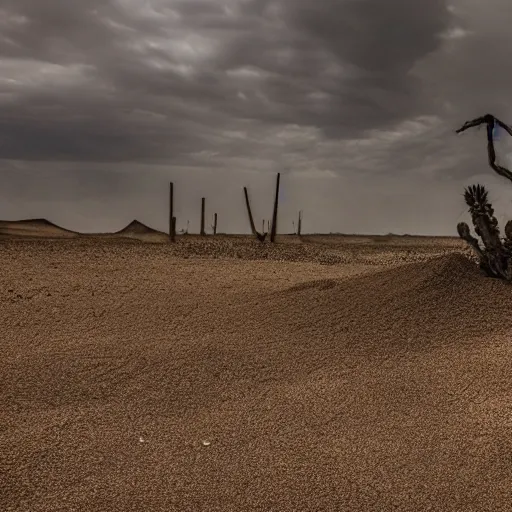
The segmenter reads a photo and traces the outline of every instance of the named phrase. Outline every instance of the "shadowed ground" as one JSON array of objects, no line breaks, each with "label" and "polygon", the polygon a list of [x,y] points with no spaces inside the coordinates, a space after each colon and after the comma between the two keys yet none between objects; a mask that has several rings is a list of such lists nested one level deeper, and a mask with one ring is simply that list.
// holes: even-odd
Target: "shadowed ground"
[{"label": "shadowed ground", "polygon": [[26,241],[6,240],[0,243],[0,309],[2,316],[0,375],[0,442],[1,502],[13,511],[181,511],[393,511],[506,511],[512,502],[511,337],[512,288],[499,281],[483,278],[453,240],[396,241],[351,243],[342,237],[309,243],[285,244],[263,250],[256,241],[183,241],[181,247],[103,240]]}]

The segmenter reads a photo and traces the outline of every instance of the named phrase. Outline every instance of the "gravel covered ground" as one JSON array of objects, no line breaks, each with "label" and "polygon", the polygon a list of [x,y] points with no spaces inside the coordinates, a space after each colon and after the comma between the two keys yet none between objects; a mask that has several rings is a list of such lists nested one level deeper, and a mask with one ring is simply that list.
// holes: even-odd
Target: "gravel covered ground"
[{"label": "gravel covered ground", "polygon": [[319,237],[272,245],[241,238],[200,239],[192,236],[173,245],[100,239],[54,240],[0,240],[0,304],[2,357],[0,361],[0,509],[19,512],[96,511],[362,511],[512,511],[512,492],[512,287],[481,276],[458,240]]}]

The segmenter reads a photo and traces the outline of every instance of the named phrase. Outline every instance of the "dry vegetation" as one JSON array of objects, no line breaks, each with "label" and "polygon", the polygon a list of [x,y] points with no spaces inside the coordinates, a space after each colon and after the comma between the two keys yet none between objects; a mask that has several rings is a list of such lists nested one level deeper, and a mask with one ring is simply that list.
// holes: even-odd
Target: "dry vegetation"
[{"label": "dry vegetation", "polygon": [[512,453],[510,385],[512,298],[508,284],[482,276],[466,254],[463,240],[410,237],[353,237],[331,236],[279,237],[278,244],[261,243],[251,237],[178,237],[177,243],[143,244],[144,232],[112,237],[76,236],[71,239],[17,239],[4,225],[4,238],[0,238],[0,308],[2,315],[0,458],[0,502],[4,510],[21,511],[271,511],[507,511],[512,503]]}]

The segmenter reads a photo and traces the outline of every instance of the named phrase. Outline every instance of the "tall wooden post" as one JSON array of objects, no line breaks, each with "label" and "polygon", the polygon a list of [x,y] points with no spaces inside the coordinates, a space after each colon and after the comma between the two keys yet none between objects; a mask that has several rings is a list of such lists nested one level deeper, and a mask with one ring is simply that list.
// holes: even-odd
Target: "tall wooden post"
[{"label": "tall wooden post", "polygon": [[248,214],[251,230],[251,232],[255,235],[256,235],[256,231],[250,205],[247,188],[245,186],[244,188],[244,192]]},{"label": "tall wooden post", "polygon": [[277,176],[275,197],[273,214],[272,221],[272,225],[271,238],[270,240],[272,243],[275,242],[275,239],[277,231],[277,223],[278,207],[279,193],[280,177],[280,173],[278,173]]},{"label": "tall wooden post", "polygon": [[213,230],[213,234],[216,235],[217,231],[217,213],[214,213],[214,221]]},{"label": "tall wooden post", "polygon": [[260,242],[264,242],[264,241],[266,237],[266,233],[258,233],[255,227],[254,221],[251,210],[248,194],[247,187],[244,187],[244,192],[246,204],[247,209],[251,228],[251,231],[257,238]]},{"label": "tall wooden post", "polygon": [[201,203],[201,222],[200,235],[203,236],[205,235],[205,199],[203,196]]},{"label": "tall wooden post", "polygon": [[297,235],[300,236],[301,236],[302,220],[302,211],[299,211],[298,224]]},{"label": "tall wooden post", "polygon": [[176,241],[175,240],[175,225],[173,222],[174,215],[173,208],[173,184],[174,183],[170,182],[169,201],[169,236],[172,242]]},{"label": "tall wooden post", "polygon": [[172,241],[175,241],[176,227],[176,217],[172,217],[171,225],[172,229]]}]

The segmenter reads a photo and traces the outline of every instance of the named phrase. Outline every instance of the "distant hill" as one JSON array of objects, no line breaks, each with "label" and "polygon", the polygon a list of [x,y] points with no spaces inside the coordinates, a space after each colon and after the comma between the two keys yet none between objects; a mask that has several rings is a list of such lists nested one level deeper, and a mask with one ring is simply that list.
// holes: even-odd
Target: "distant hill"
[{"label": "distant hill", "polygon": [[75,238],[81,235],[79,233],[63,228],[45,219],[26,219],[28,220],[12,221],[0,221],[0,237],[4,236],[13,237],[24,237],[47,238]]},{"label": "distant hill", "polygon": [[133,220],[133,221],[120,231],[115,232],[115,234],[120,235],[131,235],[152,234],[162,234],[166,236],[168,235],[164,233],[151,228],[137,220]]},{"label": "distant hill", "polygon": [[15,238],[92,238],[96,237],[107,238],[134,238],[151,241],[158,241],[168,239],[168,234],[153,229],[138,221],[134,220],[124,228],[119,231],[112,233],[80,233],[63,228],[45,219],[26,219],[28,220],[10,221],[0,221],[0,238],[4,237]]},{"label": "distant hill", "polygon": [[168,234],[154,229],[134,219],[131,223],[121,230],[114,233],[113,236],[125,238],[137,239],[148,242],[160,242],[169,241]]}]

